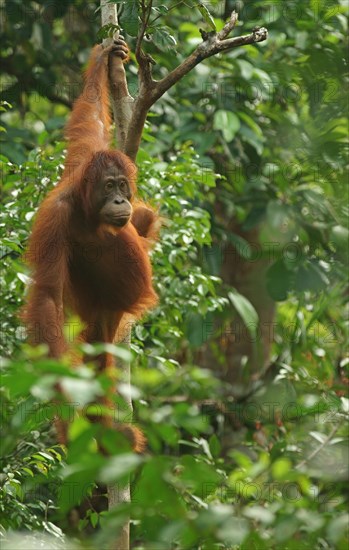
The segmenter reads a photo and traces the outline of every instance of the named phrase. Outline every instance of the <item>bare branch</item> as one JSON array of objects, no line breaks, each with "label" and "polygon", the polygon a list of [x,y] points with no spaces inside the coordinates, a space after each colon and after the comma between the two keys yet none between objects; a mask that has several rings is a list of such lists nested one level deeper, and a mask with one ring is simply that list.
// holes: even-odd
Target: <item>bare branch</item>
[{"label": "bare branch", "polygon": [[268,33],[266,28],[260,28],[247,35],[235,37],[230,39],[221,40],[218,35],[226,35],[231,27],[236,23],[237,17],[232,17],[227,25],[218,33],[208,33],[205,40],[197,47],[191,55],[172,71],[161,80],[156,83],[152,91],[152,104],[177,82],[197,65],[204,60],[223,51],[227,51],[239,46],[257,43],[267,39]]},{"label": "bare branch", "polygon": [[73,102],[65,98],[60,96],[57,94],[49,92],[48,93],[47,91],[46,96],[50,101],[55,103],[59,103],[71,109],[72,107]]},{"label": "bare branch", "polygon": [[152,1],[147,4],[142,0],[142,25],[137,39],[136,56],[139,66],[139,95],[135,102],[129,126],[125,147],[125,153],[135,160],[140,143],[143,129],[148,111],[153,104],[169,89],[180,80],[197,65],[204,60],[217,54],[241,46],[261,42],[267,39],[268,33],[267,28],[255,28],[251,34],[231,38],[227,38],[234,28],[238,19],[237,13],[233,11],[228,21],[219,33],[200,31],[204,41],[178,66],[159,81],[154,81],[152,77],[152,58],[144,53],[141,47],[149,20]]},{"label": "bare branch", "polygon": [[219,51],[223,51],[230,50],[234,48],[239,46],[252,44],[256,43],[261,42],[267,39],[268,33],[266,28],[262,27],[248,35],[240,36],[229,39],[223,41],[218,45]]},{"label": "bare branch", "polygon": [[315,448],[315,450],[311,453],[302,461],[296,465],[295,469],[300,469],[306,464],[314,458],[331,440],[337,432],[342,425],[342,421],[338,424],[333,426],[332,430],[320,445],[319,447]]},{"label": "bare branch", "polygon": [[138,75],[139,77],[140,87],[145,86],[149,88],[153,86],[152,73],[152,58],[148,55],[142,50],[142,44],[149,21],[151,13],[152,4],[152,0],[150,0],[147,6],[145,0],[141,0],[141,8],[142,12],[141,19],[142,23],[137,39],[136,48],[135,53],[137,61],[139,65],[139,71]]},{"label": "bare branch", "polygon": [[234,28],[237,22],[238,18],[238,15],[234,10],[231,14],[230,18],[226,24],[224,26],[222,30],[217,33],[217,37],[220,41],[221,40],[225,39],[231,32]]},{"label": "bare branch", "polygon": [[152,0],[149,0],[149,4],[147,6],[145,0],[141,0],[141,8],[142,12],[141,17],[142,24],[139,32],[137,37],[136,50],[135,52],[137,61],[141,51],[141,47],[144,37],[149,21],[151,13],[152,4]]},{"label": "bare branch", "polygon": [[155,83],[152,77],[152,66],[153,62],[151,57],[147,54],[140,50],[137,56],[137,60],[139,65],[139,70],[138,74],[139,82],[139,86],[141,89],[144,85],[147,89],[152,89]]},{"label": "bare branch", "polygon": [[135,161],[140,144],[143,130],[147,115],[149,109],[151,105],[147,100],[147,98],[140,94],[136,100],[134,104],[133,110],[128,130],[124,153],[134,161]]}]

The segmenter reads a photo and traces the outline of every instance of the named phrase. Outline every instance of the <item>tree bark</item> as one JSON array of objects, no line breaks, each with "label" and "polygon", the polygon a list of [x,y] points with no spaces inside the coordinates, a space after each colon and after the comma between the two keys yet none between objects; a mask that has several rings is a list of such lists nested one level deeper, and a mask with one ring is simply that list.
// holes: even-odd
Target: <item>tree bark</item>
[{"label": "tree bark", "polygon": [[[127,83],[126,74],[122,60],[116,56],[109,57],[109,82],[111,94],[111,101],[115,126],[115,136],[118,149],[124,152],[127,133],[132,111],[132,106],[133,98],[129,95]],[[129,503],[131,499],[130,492],[130,484],[128,481],[125,485],[111,484],[107,486],[108,504],[108,509],[110,510],[123,503]],[[107,0],[101,0],[101,17],[102,27],[106,25],[118,25],[118,21],[116,4],[111,3],[107,3]],[[130,546],[130,522],[128,518],[122,527],[118,537],[110,544],[110,550],[129,550]],[[130,411],[132,412],[132,402],[130,396],[130,363],[118,359],[118,371],[125,387],[128,386],[129,390],[126,400]],[[120,344],[120,340],[129,343],[131,330],[130,325],[126,325],[123,330],[118,331],[123,335],[114,342]],[[115,37],[120,33],[116,32],[113,37],[103,40],[103,46],[107,47]]]},{"label": "tree bark", "polygon": [[223,281],[234,288],[251,302],[257,312],[259,320],[256,337],[252,337],[241,318],[237,314],[232,316],[231,322],[221,333],[221,344],[224,351],[225,361],[223,377],[233,388],[233,393],[238,397],[249,391],[249,387],[263,372],[268,365],[270,356],[270,349],[272,341],[275,309],[275,304],[269,295],[266,286],[266,272],[270,264],[270,259],[261,257],[260,227],[244,232],[234,219],[228,226],[227,230],[244,238],[251,246],[255,259],[246,259],[241,256],[236,248],[231,245],[223,250],[223,256],[224,260],[222,265],[221,274]]},{"label": "tree bark", "polygon": [[[252,251],[252,257],[248,260],[240,254],[238,248],[231,243],[225,245],[219,250],[222,260],[220,275],[224,283],[232,287],[249,300],[256,310],[259,319],[256,337],[252,336],[239,315],[229,310],[228,322],[224,317],[224,312],[212,330],[216,335],[213,340],[224,357],[224,363],[216,357],[209,342],[203,349],[198,358],[199,363],[217,372],[222,380],[229,383],[229,393],[235,397],[241,397],[249,393],[256,380],[261,377],[269,365],[271,345],[273,341],[275,322],[275,303],[269,295],[266,285],[266,273],[271,263],[271,259],[262,254],[262,246],[260,242],[260,224],[247,231],[243,229],[235,219],[231,219],[226,222],[226,231],[241,237],[249,244]],[[218,171],[228,179],[233,172],[230,159],[224,154],[212,154],[212,158],[216,165]],[[223,206],[217,198],[215,209],[217,217],[222,220],[227,218]]]}]

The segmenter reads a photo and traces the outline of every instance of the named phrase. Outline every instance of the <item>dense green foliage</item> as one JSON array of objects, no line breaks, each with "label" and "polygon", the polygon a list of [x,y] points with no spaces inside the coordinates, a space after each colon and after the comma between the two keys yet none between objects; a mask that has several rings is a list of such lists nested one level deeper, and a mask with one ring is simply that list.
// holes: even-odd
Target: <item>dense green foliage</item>
[{"label": "dense green foliage", "polygon": [[[81,410],[106,388],[108,380],[96,376],[91,365],[83,365],[72,373],[67,362],[47,360],[44,349],[28,348],[18,315],[29,274],[21,258],[34,212],[48,189],[57,181],[65,158],[61,131],[71,102],[80,89],[76,78],[99,29],[97,3],[79,0],[59,2],[9,0],[4,5],[2,40],[5,76],[3,117],[2,178],[4,205],[1,215],[3,301],[1,307],[3,361],[0,513],[4,548],[106,548],[115,537],[115,530],[131,513],[133,548],[226,549],[230,548],[347,549],[348,416],[347,297],[348,221],[345,170],[347,165],[345,103],[345,35],[348,29],[346,2],[239,2],[241,33],[263,24],[269,28],[269,41],[212,58],[200,65],[154,106],[139,159],[139,193],[161,207],[164,223],[161,240],[152,254],[160,306],[133,330],[131,350],[113,347],[117,360],[131,359],[135,417],[148,437],[149,451],[143,456],[133,456],[120,438],[87,421]],[[249,301],[222,279],[223,247],[230,243],[252,267],[260,255],[269,261],[266,283],[269,294],[278,305],[276,317],[268,329],[272,343],[270,366],[244,398],[232,398],[226,383],[215,378],[216,363],[229,360],[212,326],[221,327],[238,312],[250,338],[258,338],[258,315]],[[212,21],[203,7],[191,2],[167,2],[165,6],[156,3],[147,48],[156,61],[155,76],[159,76],[191,52],[200,39],[199,27],[212,28]],[[94,536],[78,539],[67,523],[68,510],[91,493],[92,481],[121,484],[131,475],[133,502],[108,513],[89,507],[78,528],[95,527]],[[132,49],[138,24],[136,0],[123,3],[120,20]],[[71,416],[70,443],[67,450],[56,444],[51,422],[55,413]],[[209,8],[218,30],[234,2],[211,2]],[[74,404],[51,405],[57,379],[74,398]],[[258,228],[258,249],[228,225],[233,218],[246,231]],[[130,414],[119,397],[114,405],[119,419],[128,419]],[[112,457],[101,457],[94,441],[101,436]],[[137,83],[134,63],[129,68],[131,92]],[[202,360],[209,347],[215,351],[211,364]]]}]

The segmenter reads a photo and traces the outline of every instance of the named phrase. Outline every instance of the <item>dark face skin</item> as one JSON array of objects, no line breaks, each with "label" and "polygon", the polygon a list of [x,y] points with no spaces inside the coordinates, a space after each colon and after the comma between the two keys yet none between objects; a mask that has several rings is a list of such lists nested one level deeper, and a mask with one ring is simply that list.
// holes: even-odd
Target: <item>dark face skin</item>
[{"label": "dark face skin", "polygon": [[132,207],[129,201],[132,196],[130,185],[125,175],[116,166],[109,166],[103,173],[100,182],[96,187],[95,196],[95,202],[99,216],[100,223],[106,223],[118,227],[123,227],[130,220],[132,212]]}]

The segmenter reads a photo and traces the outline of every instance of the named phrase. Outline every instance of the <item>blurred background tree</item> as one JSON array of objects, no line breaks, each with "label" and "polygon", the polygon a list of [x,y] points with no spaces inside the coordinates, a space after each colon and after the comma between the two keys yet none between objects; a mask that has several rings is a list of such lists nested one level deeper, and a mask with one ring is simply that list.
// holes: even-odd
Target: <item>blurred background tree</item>
[{"label": "blurred background tree", "polygon": [[[261,44],[240,48],[201,63],[157,103],[149,116],[140,157],[140,191],[160,206],[167,221],[154,255],[156,281],[161,298],[160,307],[135,329],[132,348],[138,368],[133,377],[141,399],[137,410],[154,455],[135,477],[134,531],[134,538],[153,548],[169,540],[178,541],[179,548],[232,548],[235,544],[245,548],[345,548],[345,490],[348,458],[345,419],[348,415],[347,382],[348,287],[346,277],[348,255],[347,120],[346,108],[348,7],[346,1],[205,2],[218,31],[233,8],[239,12],[238,35],[262,25],[269,29],[269,39]],[[18,403],[27,410],[27,399],[44,402],[53,366],[23,351],[23,333],[17,318],[27,274],[20,260],[32,217],[47,188],[59,178],[64,154],[62,131],[71,106],[81,89],[81,71],[99,31],[99,2],[7,0],[1,4],[2,84],[3,99],[2,182],[5,208],[1,214],[2,242],[2,286],[5,290],[1,308],[3,348],[8,366],[4,396],[13,405],[5,411],[4,489],[6,509],[4,527],[53,530],[64,522],[61,517],[47,528],[48,509],[55,516],[56,496],[48,491],[36,506],[26,497],[31,476],[25,469],[32,460],[35,482],[38,475],[61,467],[61,452],[51,445],[48,427],[37,437],[40,421],[12,414]],[[155,2],[148,34],[147,51],[155,60],[154,75],[160,77],[186,57],[201,40],[199,28],[212,29],[198,2]],[[124,33],[132,51],[138,26],[137,1],[117,2]],[[137,93],[137,69],[132,61],[128,69],[130,93]],[[77,443],[71,460],[80,463],[86,449]],[[137,502],[162,518],[159,527]],[[282,488],[291,486],[300,492],[293,498],[285,496]],[[99,520],[91,511],[85,520],[95,527]],[[266,491],[274,483],[278,487],[272,499]],[[91,470],[85,465],[84,476],[90,480]]]}]

